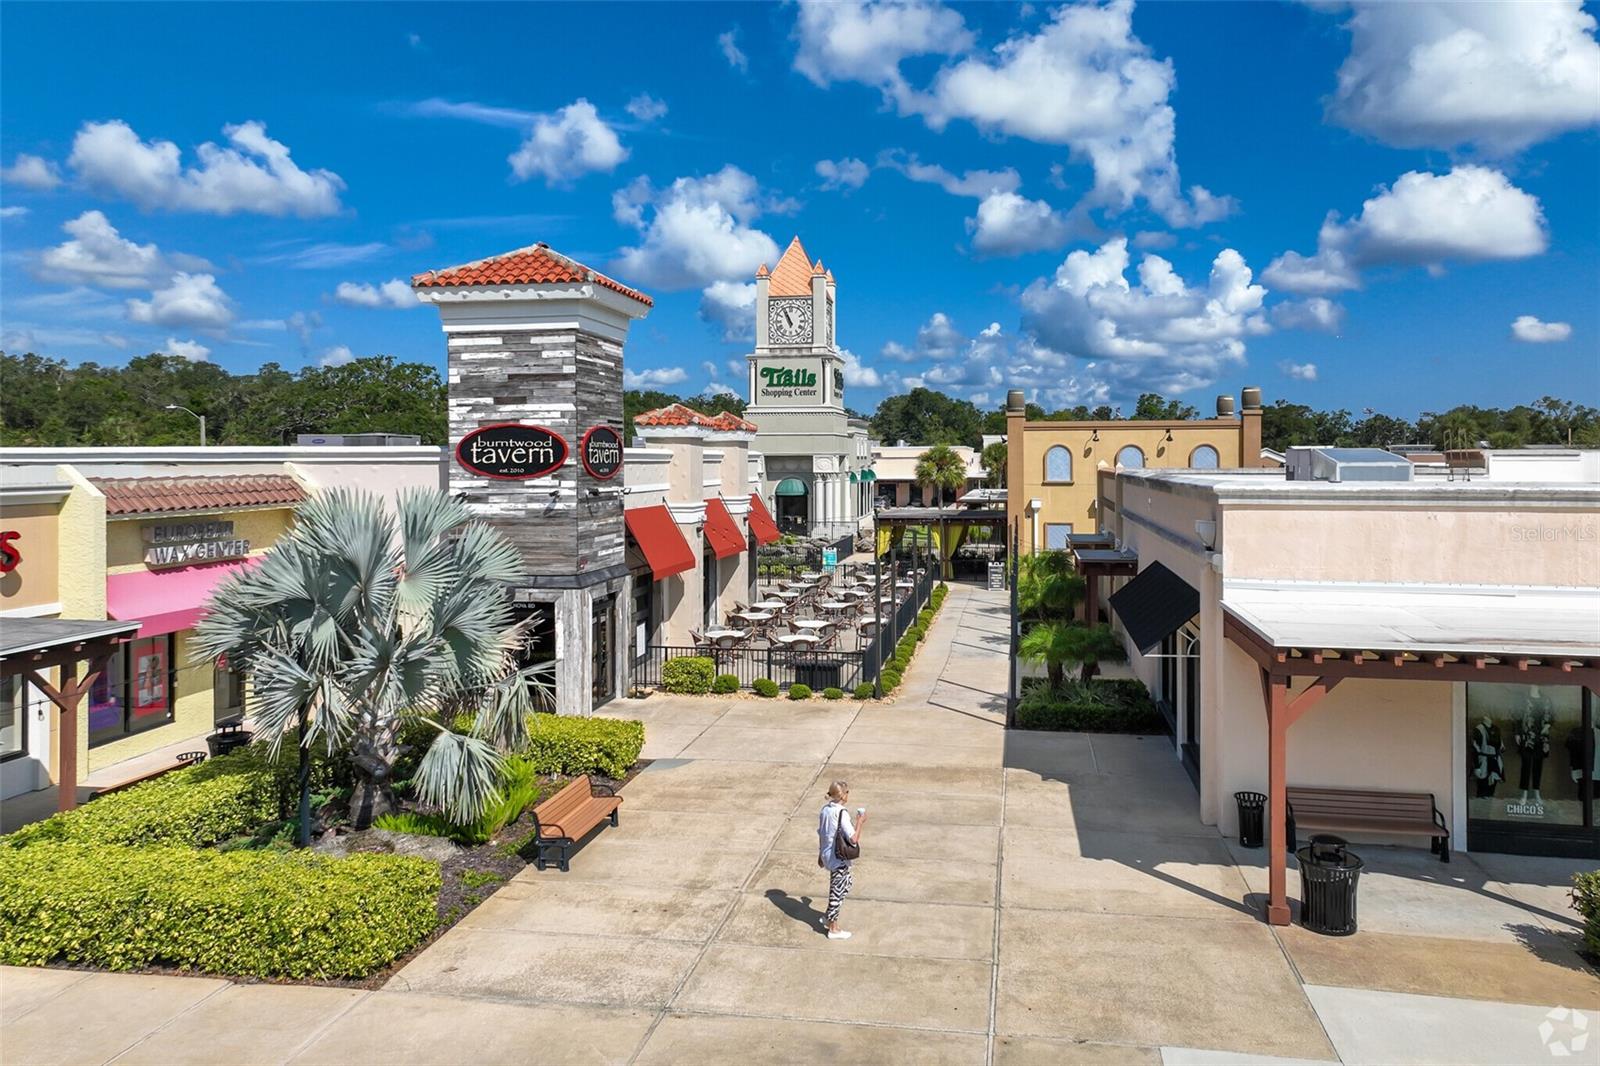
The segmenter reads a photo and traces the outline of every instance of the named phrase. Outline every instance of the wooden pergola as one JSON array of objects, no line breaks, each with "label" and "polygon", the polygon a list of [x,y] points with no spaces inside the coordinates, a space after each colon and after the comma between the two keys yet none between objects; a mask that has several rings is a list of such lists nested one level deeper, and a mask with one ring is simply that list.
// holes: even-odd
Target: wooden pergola
[{"label": "wooden pergola", "polygon": [[[22,676],[58,708],[59,734],[58,810],[67,811],[76,807],[77,783],[78,710],[82,700],[100,677],[118,646],[130,640],[140,627],[140,621],[85,621],[61,619],[7,619],[0,629],[0,681]],[[47,681],[44,672],[59,667],[59,684]],[[78,672],[80,664],[85,664],[81,677]]]},{"label": "wooden pergola", "polygon": [[1073,547],[1072,551],[1077,571],[1085,580],[1086,621],[1091,625],[1097,624],[1100,601],[1100,579],[1115,577],[1135,577],[1138,573],[1138,554],[1130,549],[1119,549],[1111,546],[1099,547]]},{"label": "wooden pergola", "polygon": [[[1440,623],[1434,640],[1405,640],[1394,625],[1373,624],[1368,642],[1305,640],[1229,603],[1226,593],[1222,603],[1224,636],[1258,664],[1268,727],[1268,810],[1269,892],[1265,919],[1276,926],[1290,923],[1286,889],[1287,745],[1289,728],[1347,678],[1412,681],[1469,681],[1507,684],[1581,686],[1593,697],[1600,688],[1600,630],[1592,606],[1579,608],[1552,626],[1548,617],[1539,618],[1533,632],[1521,632],[1508,602],[1500,602],[1500,619],[1479,617],[1456,638]],[[1296,626],[1302,637],[1316,629],[1315,620]],[[1309,684],[1290,695],[1295,678],[1309,678]],[[1347,633],[1354,623],[1346,615],[1337,626]],[[1555,631],[1563,628],[1576,635],[1570,639]],[[1493,611],[1496,605],[1491,598],[1482,611]]]}]

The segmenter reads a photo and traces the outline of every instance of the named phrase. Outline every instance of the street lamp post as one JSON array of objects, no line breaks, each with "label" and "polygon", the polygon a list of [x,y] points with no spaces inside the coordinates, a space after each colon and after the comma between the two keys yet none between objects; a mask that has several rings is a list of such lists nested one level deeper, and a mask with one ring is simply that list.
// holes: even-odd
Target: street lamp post
[{"label": "street lamp post", "polygon": [[200,445],[203,447],[207,446],[206,416],[198,414],[187,408],[176,404],[166,404],[165,409],[170,411],[175,410],[183,411],[198,419],[199,423],[200,439]]},{"label": "street lamp post", "polygon": [[882,583],[880,545],[878,529],[878,507],[874,504],[872,514],[872,549],[874,556],[874,614],[875,624],[874,659],[875,663],[874,680],[874,694],[878,697],[882,697],[882,686],[881,682],[883,638]]}]

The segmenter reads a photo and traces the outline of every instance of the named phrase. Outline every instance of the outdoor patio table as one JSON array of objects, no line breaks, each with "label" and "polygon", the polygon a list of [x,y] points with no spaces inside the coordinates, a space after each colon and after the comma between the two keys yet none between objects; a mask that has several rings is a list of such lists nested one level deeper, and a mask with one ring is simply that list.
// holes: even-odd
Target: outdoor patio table
[{"label": "outdoor patio table", "polygon": [[806,648],[816,645],[819,641],[818,637],[809,633],[798,633],[796,634],[781,634],[774,637],[775,641],[787,647],[799,647]]},{"label": "outdoor patio table", "polygon": [[787,603],[800,598],[801,592],[791,589],[787,589],[774,594],[776,598]]},{"label": "outdoor patio table", "polygon": [[717,641],[724,639],[743,639],[747,634],[746,630],[728,629],[715,629],[709,630],[705,633],[706,640]]},{"label": "outdoor patio table", "polygon": [[782,599],[766,599],[752,604],[752,609],[763,611],[776,611],[784,609],[787,605]]},{"label": "outdoor patio table", "polygon": [[772,613],[768,611],[748,610],[750,611],[734,612],[732,616],[743,621],[753,623],[761,623],[770,621],[773,617]]}]

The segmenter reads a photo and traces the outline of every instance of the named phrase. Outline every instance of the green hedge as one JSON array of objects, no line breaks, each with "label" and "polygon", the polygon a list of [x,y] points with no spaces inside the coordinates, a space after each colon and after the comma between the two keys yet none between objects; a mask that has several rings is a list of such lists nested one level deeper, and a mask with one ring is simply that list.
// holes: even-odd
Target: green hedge
[{"label": "green hedge", "polygon": [[523,755],[537,773],[548,775],[575,775],[596,773],[613,778],[622,778],[638,759],[644,740],[644,725],[636,720],[575,717],[541,713],[531,718],[529,747]]},{"label": "green hedge", "polygon": [[416,945],[434,929],[440,877],[435,864],[416,858],[371,854],[334,858],[304,852],[206,851],[183,848],[40,842],[32,846],[0,852],[0,965],[42,965],[57,961],[126,970],[165,965],[214,973],[274,978],[362,977],[382,968]]},{"label": "green hedge", "polygon": [[1574,875],[1571,896],[1574,908],[1584,919],[1584,944],[1593,955],[1600,956],[1600,871],[1592,871]]},{"label": "green hedge", "polygon": [[862,682],[855,686],[853,695],[855,699],[862,700],[873,698],[875,693],[875,687],[872,682]]},{"label": "green hedge", "polygon": [[665,692],[680,694],[707,694],[711,689],[715,674],[715,663],[710,657],[682,656],[669,659],[662,666],[662,687]]},{"label": "green hedge", "polygon": [[[268,762],[265,745],[258,744],[161,776],[122,791],[106,794],[79,808],[24,827],[4,839],[15,847],[45,841],[116,845],[174,845],[203,848],[254,831],[262,824],[289,813],[285,805],[292,796],[296,754],[291,745],[280,752],[278,762]],[[313,760],[314,791],[331,779],[331,768],[322,760]]]},{"label": "green hedge", "polygon": [[719,674],[712,680],[711,691],[716,694],[730,694],[738,691],[740,684],[739,678],[733,674]]},{"label": "green hedge", "polygon": [[1043,680],[1031,679],[1025,683],[1016,708],[1017,726],[1023,729],[1143,734],[1166,732],[1166,721],[1152,702],[1143,684],[1133,680],[1096,680],[1088,682],[1069,682],[1059,690],[1053,690]]},{"label": "green hedge", "polygon": [[772,698],[777,696],[779,692],[779,687],[775,681],[767,678],[759,678],[754,681],[752,686],[757,695],[766,698]]},{"label": "green hedge", "polygon": [[841,688],[831,686],[824,689],[822,694],[825,699],[832,700],[837,700],[843,698],[845,694]]},{"label": "green hedge", "polygon": [[811,698],[813,694],[812,690],[808,685],[801,683],[792,683],[788,690],[788,698],[792,700],[803,700]]},{"label": "green hedge", "polygon": [[901,683],[901,674],[893,669],[883,671],[880,677],[880,684],[885,695],[891,693]]}]

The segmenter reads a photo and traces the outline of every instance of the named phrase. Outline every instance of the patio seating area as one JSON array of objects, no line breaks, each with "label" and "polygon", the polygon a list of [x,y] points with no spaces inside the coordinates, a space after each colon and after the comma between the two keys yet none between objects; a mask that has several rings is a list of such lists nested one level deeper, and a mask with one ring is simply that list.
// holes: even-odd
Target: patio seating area
[{"label": "patio seating area", "polygon": [[891,562],[875,577],[871,566],[853,565],[811,571],[760,583],[751,603],[737,602],[720,625],[692,633],[695,647],[708,655],[745,649],[762,650],[773,648],[794,651],[862,651],[870,642],[879,619],[888,616],[914,596],[919,582],[927,576],[927,567],[913,567]]}]

